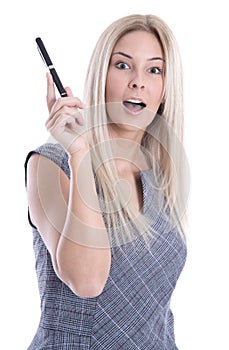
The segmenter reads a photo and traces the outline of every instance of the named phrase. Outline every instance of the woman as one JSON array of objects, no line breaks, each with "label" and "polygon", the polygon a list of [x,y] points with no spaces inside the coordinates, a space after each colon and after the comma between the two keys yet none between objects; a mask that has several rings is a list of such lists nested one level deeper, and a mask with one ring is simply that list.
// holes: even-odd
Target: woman
[{"label": "woman", "polygon": [[179,168],[182,159],[182,75],[178,49],[172,32],[162,20],[155,16],[132,15],[120,19],[109,26],[100,37],[92,55],[86,79],[84,103],[72,95],[71,90],[66,88],[68,96],[57,100],[51,75],[47,74],[47,101],[49,116],[46,126],[55,141],[46,143],[28,155],[26,161],[26,179],[30,222],[33,228],[36,264],[41,300],[41,317],[39,326],[29,349],[157,349],[177,349],[175,342],[173,317],[170,307],[171,296],[186,259],[186,247],[183,230],[183,219],[185,200],[181,177],[183,170]]}]

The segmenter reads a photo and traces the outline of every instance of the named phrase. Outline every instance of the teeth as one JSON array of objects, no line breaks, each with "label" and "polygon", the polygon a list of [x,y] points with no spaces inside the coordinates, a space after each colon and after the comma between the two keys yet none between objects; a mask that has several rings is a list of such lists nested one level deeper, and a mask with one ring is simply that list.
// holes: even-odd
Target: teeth
[{"label": "teeth", "polygon": [[142,100],[134,99],[130,99],[128,100],[127,100],[123,102],[124,106],[133,111],[139,111],[146,107],[146,104],[141,101]]},{"label": "teeth", "polygon": [[131,99],[127,100],[127,102],[134,103],[143,103],[141,102],[143,101],[134,99]]},{"label": "teeth", "polygon": [[133,105],[140,106],[143,108],[147,107],[146,106],[146,104],[140,100],[138,99],[130,99],[123,102],[125,103],[123,104],[128,103],[129,103]]}]

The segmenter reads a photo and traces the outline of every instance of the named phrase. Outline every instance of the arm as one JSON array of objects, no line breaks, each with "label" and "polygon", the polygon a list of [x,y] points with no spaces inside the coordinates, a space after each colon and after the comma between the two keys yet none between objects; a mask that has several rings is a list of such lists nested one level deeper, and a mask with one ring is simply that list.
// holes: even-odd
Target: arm
[{"label": "arm", "polygon": [[[33,155],[28,162],[28,178],[27,187],[28,197],[31,219],[38,229],[51,255],[54,268],[59,278],[69,286],[75,294],[81,297],[93,297],[99,295],[103,289],[109,274],[111,257],[107,232],[104,224],[97,197],[89,152],[87,147],[81,147],[75,142],[76,152],[69,153],[69,163],[71,171],[71,179],[70,181],[61,169],[54,163],[45,157],[37,155]],[[67,102],[72,105],[72,98]],[[51,117],[56,118],[56,111]],[[71,150],[73,150],[73,144],[71,144]],[[56,110],[60,111],[59,105]]]}]

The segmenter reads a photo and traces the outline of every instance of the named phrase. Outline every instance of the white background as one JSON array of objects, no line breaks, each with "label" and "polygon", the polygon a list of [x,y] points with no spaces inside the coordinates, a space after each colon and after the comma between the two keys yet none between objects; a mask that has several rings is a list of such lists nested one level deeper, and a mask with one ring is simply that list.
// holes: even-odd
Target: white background
[{"label": "white background", "polygon": [[70,85],[75,95],[81,97],[85,73],[91,52],[101,32],[114,20],[124,15],[135,13],[147,14],[152,13],[162,17],[172,29],[178,41],[183,60],[185,83],[185,114],[186,148],[191,171],[191,190],[189,204],[188,260],[173,297],[172,306],[175,319],[175,329],[177,344],[180,350],[214,350],[229,349],[228,328],[229,296],[228,281],[228,216],[228,183],[229,173],[227,165],[228,159],[228,99],[229,61],[228,38],[229,30],[227,2],[222,0],[215,1],[149,0],[83,1],[64,0],[8,1],[1,4],[0,13],[0,50],[1,138],[1,235],[2,239],[0,248],[1,288],[0,308],[1,326],[1,349],[26,350],[35,332],[39,317],[39,301],[33,255],[31,230],[27,222],[27,205],[24,184],[24,162],[27,152],[49,139],[44,126],[47,115],[45,100],[46,88],[45,69],[36,48],[35,38],[40,35],[45,43],[65,86]]}]

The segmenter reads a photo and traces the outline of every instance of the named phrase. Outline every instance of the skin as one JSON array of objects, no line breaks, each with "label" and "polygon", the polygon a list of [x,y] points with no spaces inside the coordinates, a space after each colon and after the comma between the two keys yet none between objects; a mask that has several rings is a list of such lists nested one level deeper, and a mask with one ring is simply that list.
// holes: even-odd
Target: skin
[{"label": "skin", "polygon": [[[116,158],[116,166],[120,178],[126,181],[129,185],[127,197],[129,196],[131,201],[138,210],[142,209],[143,203],[141,183],[139,171],[148,167],[139,146],[146,128],[152,121],[161,103],[163,94],[164,82],[164,60],[161,47],[155,36],[151,33],[144,31],[134,31],[125,35],[118,41],[113,50],[107,75],[106,86],[106,97],[107,107],[110,119],[109,129],[111,138],[118,140],[122,139],[121,156]],[[142,110],[138,110],[124,106],[122,102],[131,99],[142,100],[147,107]],[[116,149],[118,148],[117,141],[116,142]],[[123,140],[128,140],[128,142],[123,142]],[[125,149],[125,157],[123,151]]]},{"label": "skin", "polygon": [[[122,116],[121,123],[110,124],[111,134],[121,135],[123,138],[135,140],[140,143],[145,129],[151,122],[160,105],[162,98],[164,82],[164,62],[162,50],[158,41],[154,35],[145,31],[135,31],[127,34],[120,39],[115,46],[112,54],[107,76],[106,87],[106,102],[117,102],[121,103],[120,108],[120,112]],[[131,111],[124,107],[122,103],[130,98],[134,98],[142,100],[146,105],[147,113],[145,109],[138,113]],[[115,122],[115,117],[110,113],[111,120]]]},{"label": "skin", "polygon": [[[88,147],[87,134],[84,127],[84,122],[78,111],[85,107],[81,100],[73,96],[71,89],[67,88],[68,97],[57,99],[51,75],[47,73],[47,103],[49,114],[46,124],[47,129],[50,133],[65,149],[69,156],[69,164],[71,172],[71,180],[51,161],[44,157],[37,155],[33,155],[28,162],[28,180],[27,189],[31,220],[38,229],[50,253],[55,271],[61,280],[69,286],[75,294],[83,298],[94,297],[101,293],[109,275],[111,260],[111,254],[106,230],[100,209],[96,192],[92,167]],[[152,120],[161,102],[163,90],[163,55],[159,44],[152,34],[142,31],[137,31],[127,34],[118,41],[114,49],[108,71],[106,85],[106,101],[110,103],[117,102],[121,110],[121,120],[117,120],[111,108],[109,117],[113,123],[109,125],[110,136],[113,140],[117,139],[127,142],[134,142],[134,150],[139,147],[145,128]],[[127,159],[115,159],[120,178],[126,180],[130,189],[131,200],[140,211],[142,205],[142,191],[139,180],[139,169],[144,168],[146,164],[138,165],[132,161],[134,154],[128,154]],[[143,100],[150,112],[144,115],[145,112],[128,109],[121,103],[125,100],[134,97]],[[90,194],[86,202],[82,194],[82,189]],[[95,235],[98,241],[92,240]],[[161,58],[155,60],[155,56]]]}]

